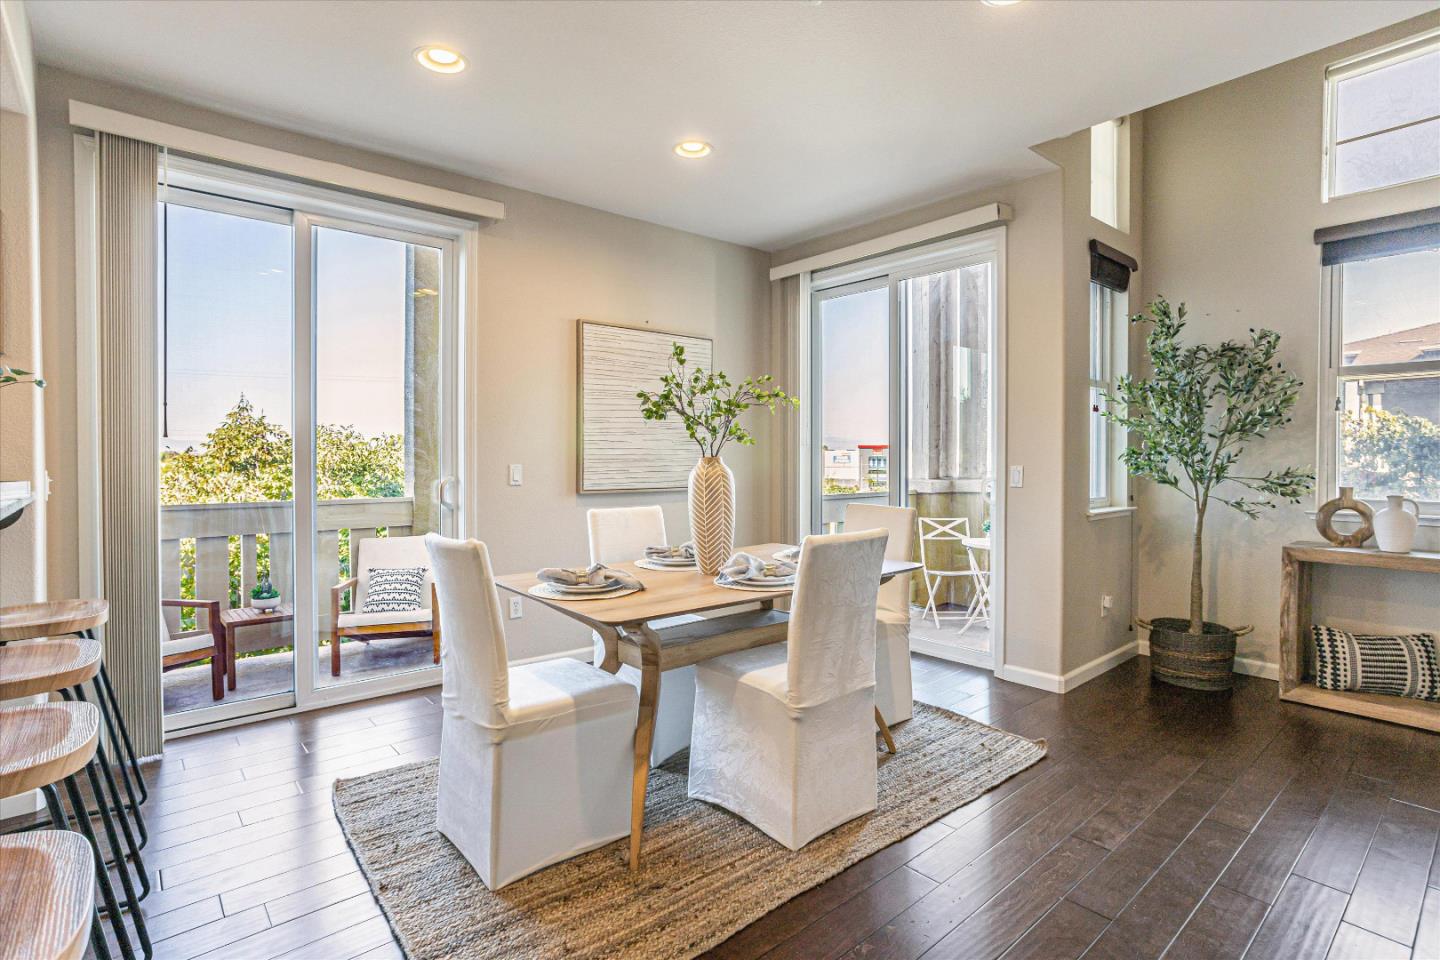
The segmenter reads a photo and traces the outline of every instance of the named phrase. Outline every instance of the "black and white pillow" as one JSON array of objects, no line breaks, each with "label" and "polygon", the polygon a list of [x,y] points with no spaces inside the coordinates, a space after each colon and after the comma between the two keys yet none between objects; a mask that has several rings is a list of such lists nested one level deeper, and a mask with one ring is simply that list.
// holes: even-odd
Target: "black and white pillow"
[{"label": "black and white pillow", "polygon": [[377,613],[408,612],[420,610],[422,606],[422,590],[427,571],[426,567],[400,568],[387,568],[377,567],[370,570],[365,599],[361,612],[366,614]]},{"label": "black and white pillow", "polygon": [[1440,702],[1440,667],[1434,635],[1427,633],[1399,636],[1353,634],[1342,630],[1316,625],[1312,630],[1315,652],[1315,683],[1322,689],[1389,694]]}]

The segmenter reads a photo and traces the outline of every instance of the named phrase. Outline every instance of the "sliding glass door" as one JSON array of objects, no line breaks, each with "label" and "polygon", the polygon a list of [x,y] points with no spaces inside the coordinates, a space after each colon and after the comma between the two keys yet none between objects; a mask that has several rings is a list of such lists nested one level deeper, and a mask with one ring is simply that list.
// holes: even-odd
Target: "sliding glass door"
[{"label": "sliding glass door", "polygon": [[275,183],[181,165],[165,186],[159,212],[164,238],[162,311],[166,407],[162,439],[162,597],[167,619],[164,690],[168,730],[256,713],[354,698],[434,682],[435,667],[425,533],[457,534],[456,241],[445,229],[357,203],[353,208]]},{"label": "sliding glass door", "polygon": [[908,505],[917,511],[927,574],[914,577],[912,645],[917,650],[989,667],[993,664],[998,530],[1002,512],[994,482],[998,434],[998,243],[994,238],[941,246],[836,269],[812,276],[811,430],[816,459],[812,464],[811,529],[819,533],[843,530],[846,507],[856,502]]}]

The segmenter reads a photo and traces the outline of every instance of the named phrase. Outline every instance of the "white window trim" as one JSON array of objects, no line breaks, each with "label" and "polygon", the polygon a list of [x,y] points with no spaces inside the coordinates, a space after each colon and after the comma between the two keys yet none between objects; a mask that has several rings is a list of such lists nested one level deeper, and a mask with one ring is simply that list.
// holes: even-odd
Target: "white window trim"
[{"label": "white window trim", "polygon": [[[1409,59],[1440,50],[1440,27],[1328,65],[1324,77],[1324,128],[1322,158],[1322,203],[1341,197],[1355,196],[1406,185],[1440,179],[1440,173],[1346,193],[1336,193],[1335,186],[1336,141],[1338,104],[1337,87],[1344,80],[1391,66]],[[1435,119],[1431,116],[1345,141],[1352,142]]]},{"label": "white window trim", "polygon": [[[1341,311],[1344,263],[1322,267],[1321,329],[1317,370],[1321,371],[1317,388],[1317,442],[1315,498],[1315,510],[1308,513],[1313,517],[1320,506],[1338,495],[1339,410],[1342,380],[1370,374],[1391,374],[1440,375],[1440,360],[1407,362],[1403,364],[1343,365],[1343,318]],[[1440,501],[1419,502],[1422,526],[1440,526]],[[1374,510],[1384,506],[1384,501],[1370,499],[1366,501]]]},{"label": "white window trim", "polygon": [[[1123,296],[1091,281],[1089,337],[1091,356],[1094,350],[1096,304],[1108,306],[1101,320],[1102,358],[1102,375],[1097,380],[1087,368],[1087,461],[1092,467],[1097,455],[1104,458],[1105,494],[1098,497],[1088,497],[1087,515],[1097,519],[1128,514],[1132,509],[1129,504],[1129,474],[1119,456],[1127,441],[1126,433],[1120,425],[1109,421],[1104,421],[1103,449],[1098,452],[1089,448],[1090,389],[1100,388],[1114,395],[1119,377],[1128,372],[1128,296],[1125,309],[1116,309],[1116,296]],[[1087,496],[1090,472],[1087,468]]]}]

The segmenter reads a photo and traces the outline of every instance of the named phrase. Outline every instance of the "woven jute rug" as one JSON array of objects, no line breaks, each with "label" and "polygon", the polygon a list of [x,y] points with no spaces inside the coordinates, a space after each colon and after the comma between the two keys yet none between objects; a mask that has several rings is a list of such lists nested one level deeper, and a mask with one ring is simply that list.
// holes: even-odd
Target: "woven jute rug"
[{"label": "woven jute rug", "polygon": [[698,955],[775,908],[877,850],[897,842],[1042,759],[1046,746],[929,705],[916,704],[914,719],[894,728],[897,755],[879,754],[878,809],[791,852],[730,812],[686,797],[686,757],[683,753],[651,773],[647,797],[643,869],[636,875],[627,870],[628,842],[623,840],[543,870],[494,892],[488,891],[465,859],[434,827],[438,759],[419,762],[335,783],[334,802],[339,821],[409,960],[535,960],[589,958],[678,960]]}]

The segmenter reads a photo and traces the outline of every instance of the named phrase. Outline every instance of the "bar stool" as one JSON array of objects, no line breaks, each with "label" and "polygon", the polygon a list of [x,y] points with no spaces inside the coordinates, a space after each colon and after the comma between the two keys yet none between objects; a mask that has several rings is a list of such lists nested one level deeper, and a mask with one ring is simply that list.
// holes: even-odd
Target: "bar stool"
[{"label": "bar stool", "polygon": [[[108,601],[101,599],[68,599],[29,603],[0,608],[0,646],[15,641],[74,635],[95,640],[94,630],[108,622]],[[108,736],[118,754],[123,744],[125,757],[121,764],[121,776],[130,806],[136,809],[148,799],[148,788],[136,756],[125,720],[102,658],[98,675],[93,682],[96,702],[99,706]],[[141,847],[148,841],[142,826]]]},{"label": "bar stool", "polygon": [[[23,642],[0,648],[0,701],[22,698],[58,692],[63,699],[85,701],[82,683],[94,679],[103,663],[103,652],[99,641],[85,638],[61,637],[39,642]],[[106,746],[97,748],[96,760],[100,764],[103,782],[109,789],[112,810],[118,813],[132,862],[138,862],[146,831],[143,815],[138,806],[124,804],[119,795]],[[141,900],[150,893],[150,877],[141,872]],[[104,795],[96,795],[97,802],[105,802]],[[112,739],[108,750],[117,750]],[[89,815],[95,817],[98,811],[90,810]],[[130,829],[132,819],[136,830]],[[136,843],[137,832],[142,839]]]},{"label": "bar stool", "polygon": [[0,837],[0,915],[6,919],[0,926],[0,956],[65,960],[80,960],[84,953],[87,931],[97,947],[97,955],[109,957],[102,935],[97,938],[98,920],[94,905],[95,869],[91,848],[80,834],[59,830]]},{"label": "bar stool", "polygon": [[[107,759],[99,747],[100,709],[84,700],[0,708],[0,796],[11,796],[38,789],[44,794],[52,826],[69,826],[72,820],[89,843],[95,862],[94,872],[124,960],[133,960],[135,954],[91,819],[99,815],[135,930],[147,960],[153,953],[139,900],[150,891],[149,878]],[[98,641],[78,637],[0,649],[0,700],[55,691],[82,696],[81,684],[99,674],[102,658]],[[78,773],[83,769],[97,803],[94,811],[89,809],[78,784]],[[98,927],[91,937],[98,956],[108,959],[108,949]],[[55,784],[63,783],[70,807],[67,818]],[[129,852],[122,848],[111,811],[114,806]],[[130,876],[133,868],[144,892],[138,894]],[[102,779],[110,794],[108,803]],[[139,819],[138,807],[130,811]]]}]

